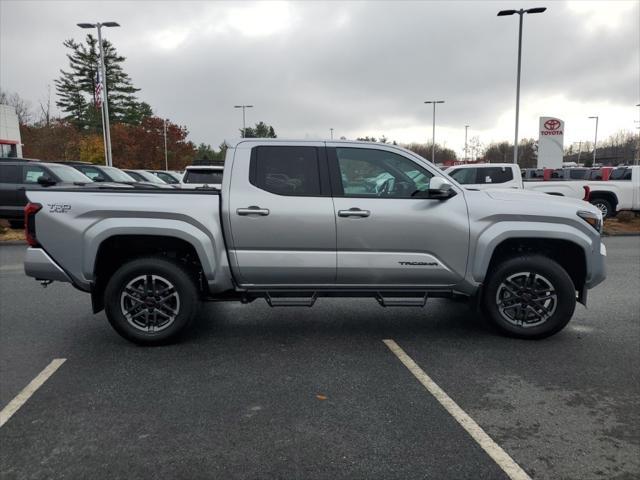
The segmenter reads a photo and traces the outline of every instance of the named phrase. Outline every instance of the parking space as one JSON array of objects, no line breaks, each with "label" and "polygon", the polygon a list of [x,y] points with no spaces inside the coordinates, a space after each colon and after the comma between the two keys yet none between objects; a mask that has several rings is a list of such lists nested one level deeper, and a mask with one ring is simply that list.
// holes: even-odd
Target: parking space
[{"label": "parking space", "polygon": [[588,310],[580,305],[568,329],[549,339],[535,342],[501,338],[482,326],[477,315],[463,304],[442,300],[429,301],[425,309],[405,308],[383,309],[371,300],[320,299],[314,308],[269,309],[261,300],[249,305],[209,303],[183,343],[159,348],[140,348],[126,342],[111,331],[104,314],[90,315],[90,298],[68,286],[54,283],[45,290],[20,272],[22,246],[0,246],[0,409],[4,407],[55,358],[67,359],[0,430],[0,474],[4,478],[125,478],[151,476],[170,478],[509,478],[505,472],[382,341],[391,338],[484,432],[533,478],[637,478],[640,474],[640,298],[640,237],[607,239],[609,279],[591,293]]}]

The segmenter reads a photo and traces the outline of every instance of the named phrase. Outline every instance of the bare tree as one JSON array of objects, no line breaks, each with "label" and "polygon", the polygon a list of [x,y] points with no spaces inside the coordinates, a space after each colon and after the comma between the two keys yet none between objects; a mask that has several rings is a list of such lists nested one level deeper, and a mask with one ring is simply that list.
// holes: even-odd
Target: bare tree
[{"label": "bare tree", "polygon": [[15,109],[18,119],[20,125],[24,125],[30,123],[32,119],[31,103],[28,101],[21,98],[18,93],[14,93],[10,94],[4,91],[0,91],[0,104],[9,105]]},{"label": "bare tree", "polygon": [[41,113],[40,116],[40,123],[46,125],[44,126],[49,126],[51,121],[51,86],[47,84],[47,93],[46,102],[41,101],[40,99],[39,104]]}]

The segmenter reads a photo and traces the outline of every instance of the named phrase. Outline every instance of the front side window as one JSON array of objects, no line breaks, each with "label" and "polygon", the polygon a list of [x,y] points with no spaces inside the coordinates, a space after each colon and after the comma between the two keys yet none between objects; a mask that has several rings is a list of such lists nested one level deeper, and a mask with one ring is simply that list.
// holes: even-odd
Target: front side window
[{"label": "front side window", "polygon": [[107,180],[100,170],[94,167],[87,167],[81,166],[76,168],[93,181],[103,181]]},{"label": "front side window", "polygon": [[163,181],[168,184],[177,184],[180,182],[172,176],[164,172],[154,172],[155,176],[159,177]]},{"label": "front side window", "polygon": [[304,196],[321,196],[318,150],[316,147],[280,146],[261,146],[255,148],[255,152],[252,156],[250,170],[250,180],[253,185],[266,191],[281,195]]},{"label": "front side window", "polygon": [[475,184],[476,182],[476,176],[477,168],[460,168],[453,170],[449,175],[456,180],[460,184],[464,185]]},{"label": "front side window", "polygon": [[337,148],[336,152],[339,171],[344,196],[369,197],[412,198],[416,193],[429,190],[429,184],[432,174],[414,162],[400,155],[388,151],[373,149],[347,148]]},{"label": "front side window", "polygon": [[46,171],[42,167],[36,166],[25,166],[24,169],[23,183],[32,184],[37,183],[39,178],[43,177],[47,175]]}]

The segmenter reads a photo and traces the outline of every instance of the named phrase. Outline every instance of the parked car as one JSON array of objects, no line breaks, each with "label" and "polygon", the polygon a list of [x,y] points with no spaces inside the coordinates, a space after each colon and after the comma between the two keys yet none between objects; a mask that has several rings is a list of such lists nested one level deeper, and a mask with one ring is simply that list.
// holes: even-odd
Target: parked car
[{"label": "parked car", "polygon": [[[185,174],[182,180],[181,188],[202,188],[206,187],[221,188],[223,177],[224,166],[218,165],[213,166],[190,166],[186,167]],[[271,177],[274,182],[285,182],[288,181],[284,178]]]},{"label": "parked car", "polygon": [[73,168],[62,165],[31,160],[13,158],[12,160],[4,159],[0,162],[0,218],[7,219],[12,228],[23,228],[24,216],[24,207],[28,203],[24,188],[39,189],[47,188],[57,184],[73,185],[75,183],[91,183],[90,179]]},{"label": "parked car", "polygon": [[153,184],[159,188],[175,188],[175,186],[170,185],[157,176],[145,170],[137,169],[134,170],[130,169],[126,169],[123,171],[136,180],[134,181]]},{"label": "parked car", "polygon": [[[542,338],[560,331],[572,317],[577,300],[585,304],[587,292],[605,279],[605,247],[601,241],[602,213],[587,202],[513,189],[468,191],[417,154],[393,145],[342,141],[321,142],[243,139],[227,149],[222,189],[120,191],[62,188],[28,191],[26,274],[46,283],[55,280],[69,282],[91,295],[94,313],[105,309],[109,322],[121,336],[140,344],[158,344],[176,338],[195,316],[200,300],[249,302],[264,297],[270,306],[312,306],[319,296],[359,296],[375,298],[383,306],[423,306],[429,297],[465,297],[480,308],[502,333],[523,338]],[[352,183],[360,184],[364,172],[386,171],[391,177],[378,191],[350,193]],[[63,214],[46,207],[63,203],[72,207]],[[273,176],[296,180],[272,183]]]},{"label": "parked car", "polygon": [[182,175],[177,172],[170,171],[156,170],[148,170],[146,171],[156,176],[162,180],[166,183],[172,185],[179,185],[182,180]]}]

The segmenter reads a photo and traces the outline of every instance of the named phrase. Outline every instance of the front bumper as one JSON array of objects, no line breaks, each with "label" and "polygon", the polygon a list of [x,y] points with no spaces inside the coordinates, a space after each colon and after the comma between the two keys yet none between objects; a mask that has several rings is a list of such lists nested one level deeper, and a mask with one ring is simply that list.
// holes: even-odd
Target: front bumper
[{"label": "front bumper", "polygon": [[71,279],[64,271],[43,249],[31,247],[27,249],[24,260],[24,264],[25,274],[40,280],[45,280],[66,282],[73,283]]},{"label": "front bumper", "polygon": [[607,254],[606,247],[601,240],[598,248],[591,252],[588,272],[588,277],[586,281],[586,288],[590,289],[603,282],[606,278],[606,258]]}]

